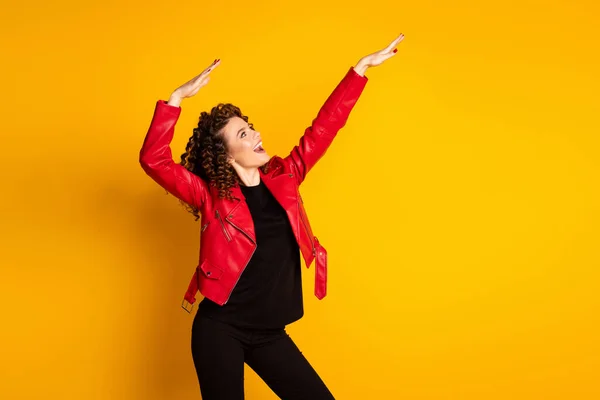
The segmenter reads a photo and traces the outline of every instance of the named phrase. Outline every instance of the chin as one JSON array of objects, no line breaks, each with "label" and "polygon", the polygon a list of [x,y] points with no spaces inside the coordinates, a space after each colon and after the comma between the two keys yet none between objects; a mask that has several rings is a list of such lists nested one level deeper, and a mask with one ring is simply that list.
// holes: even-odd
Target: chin
[{"label": "chin", "polygon": [[262,162],[268,161],[271,158],[270,155],[266,152],[264,153],[259,154],[259,159]]},{"label": "chin", "polygon": [[264,159],[260,161],[258,166],[259,168],[265,165],[269,162],[269,159]]},{"label": "chin", "polygon": [[271,156],[266,152],[262,153],[255,153],[250,161],[250,159],[249,158],[247,165],[246,163],[246,168],[257,168],[262,166],[266,164],[271,158]]}]

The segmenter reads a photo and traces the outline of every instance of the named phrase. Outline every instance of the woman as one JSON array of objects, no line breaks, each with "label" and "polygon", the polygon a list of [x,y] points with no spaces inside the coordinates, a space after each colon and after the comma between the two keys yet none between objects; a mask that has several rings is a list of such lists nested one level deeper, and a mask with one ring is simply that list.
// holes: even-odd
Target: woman
[{"label": "woman", "polygon": [[149,129],[140,152],[140,163],[148,175],[182,202],[197,219],[202,215],[199,262],[183,300],[192,305],[199,290],[203,296],[192,325],[191,350],[203,400],[244,399],[244,363],[248,364],[281,399],[332,399],[333,395],[287,333],[285,326],[303,317],[300,254],[308,267],[316,259],[315,295],[321,300],[326,294],[326,250],[312,233],[298,189],[308,172],[324,154],[339,130],[344,126],[368,79],[364,74],[368,68],[379,65],[396,53],[396,45],[405,38],[402,34],[385,48],[362,58],[348,72],[329,97],[298,143],[285,158],[269,156],[264,148],[260,134],[235,105],[220,103],[208,113],[203,111],[178,165],[173,161],[170,146],[183,99],[193,96],[209,82],[209,73],[221,64],[218,59],[200,74],[175,90],[167,102],[159,100]]}]

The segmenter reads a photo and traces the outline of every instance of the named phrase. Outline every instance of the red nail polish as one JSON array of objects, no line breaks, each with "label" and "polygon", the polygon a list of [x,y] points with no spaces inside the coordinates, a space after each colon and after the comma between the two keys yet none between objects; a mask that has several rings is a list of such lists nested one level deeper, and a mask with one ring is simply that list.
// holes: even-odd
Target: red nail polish
[{"label": "red nail polish", "polygon": [[396,53],[397,51],[397,49],[395,49],[394,48],[393,53]]}]

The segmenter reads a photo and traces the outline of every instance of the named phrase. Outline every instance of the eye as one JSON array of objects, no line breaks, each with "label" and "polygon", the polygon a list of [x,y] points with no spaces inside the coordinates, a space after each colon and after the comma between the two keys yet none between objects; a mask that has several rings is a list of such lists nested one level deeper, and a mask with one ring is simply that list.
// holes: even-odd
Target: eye
[{"label": "eye", "polygon": [[244,132],[242,132],[240,136],[240,138],[242,138],[247,134]]}]

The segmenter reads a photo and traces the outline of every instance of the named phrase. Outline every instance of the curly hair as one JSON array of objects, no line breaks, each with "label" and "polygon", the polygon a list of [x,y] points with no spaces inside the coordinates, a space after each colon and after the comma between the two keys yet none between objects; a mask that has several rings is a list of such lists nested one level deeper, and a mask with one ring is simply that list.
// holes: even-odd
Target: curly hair
[{"label": "curly hair", "polygon": [[[242,118],[253,130],[253,124],[248,122],[248,117],[243,115],[239,107],[229,103],[219,103],[211,109],[210,113],[202,111],[197,126],[193,129],[193,133],[186,146],[186,150],[181,156],[180,164],[190,171],[198,176],[210,185],[218,187],[220,198],[233,199],[230,189],[241,181],[234,168],[227,160],[227,149],[222,130],[231,118],[236,117]],[[198,209],[180,200],[183,206],[194,215],[196,221],[200,218]],[[264,174],[268,172],[269,162],[260,167]]]}]

